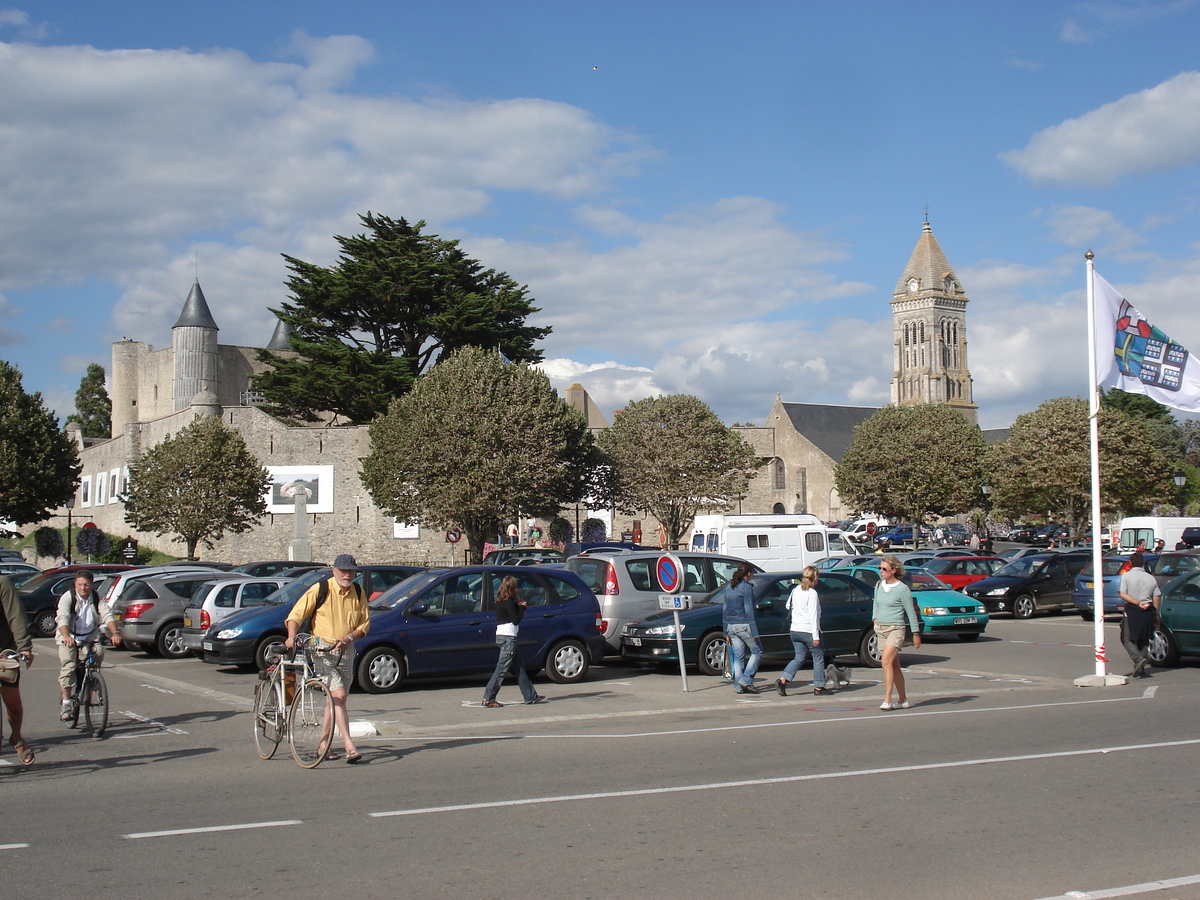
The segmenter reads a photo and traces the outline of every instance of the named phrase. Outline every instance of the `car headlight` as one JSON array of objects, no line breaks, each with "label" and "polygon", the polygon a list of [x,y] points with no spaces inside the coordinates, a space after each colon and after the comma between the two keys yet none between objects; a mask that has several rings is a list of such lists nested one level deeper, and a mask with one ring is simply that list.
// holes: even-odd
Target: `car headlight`
[{"label": "car headlight", "polygon": [[949,609],[944,607],[923,607],[921,611],[923,615],[930,616],[946,616],[950,614]]},{"label": "car headlight", "polygon": [[[642,632],[647,635],[668,636],[673,636],[676,634],[674,625],[665,625],[646,629]],[[682,631],[685,626],[681,626],[681,631]]]},{"label": "car headlight", "polygon": [[1007,588],[1002,587],[993,589],[987,592],[986,596],[990,596],[994,597],[999,596],[1003,596],[1007,594],[1008,590]]},{"label": "car headlight", "polygon": [[973,610],[973,614],[980,615],[986,614],[986,608],[981,605]]},{"label": "car headlight", "polygon": [[228,640],[233,639],[241,635],[242,631],[241,628],[229,628],[219,631],[216,635],[217,640]]}]

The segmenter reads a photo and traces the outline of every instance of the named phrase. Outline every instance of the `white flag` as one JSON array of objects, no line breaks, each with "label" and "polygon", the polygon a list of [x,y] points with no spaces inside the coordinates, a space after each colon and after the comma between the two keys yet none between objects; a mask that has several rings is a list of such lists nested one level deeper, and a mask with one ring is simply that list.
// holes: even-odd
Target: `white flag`
[{"label": "white flag", "polygon": [[1143,394],[1169,407],[1184,411],[1200,413],[1200,363],[1183,347],[1173,342],[1170,337],[1149,322],[1102,277],[1093,273],[1093,285],[1095,301],[1096,383],[1099,387],[1114,387],[1128,392]]}]

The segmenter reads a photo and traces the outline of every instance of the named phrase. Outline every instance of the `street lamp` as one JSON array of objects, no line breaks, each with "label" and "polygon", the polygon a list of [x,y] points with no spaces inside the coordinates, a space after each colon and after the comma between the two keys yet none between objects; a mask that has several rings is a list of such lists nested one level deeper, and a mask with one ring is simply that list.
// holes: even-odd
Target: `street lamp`
[{"label": "street lamp", "polygon": [[1187,475],[1181,471],[1177,471],[1173,476],[1173,480],[1177,488],[1177,505],[1180,515],[1183,516],[1183,489],[1187,481]]}]

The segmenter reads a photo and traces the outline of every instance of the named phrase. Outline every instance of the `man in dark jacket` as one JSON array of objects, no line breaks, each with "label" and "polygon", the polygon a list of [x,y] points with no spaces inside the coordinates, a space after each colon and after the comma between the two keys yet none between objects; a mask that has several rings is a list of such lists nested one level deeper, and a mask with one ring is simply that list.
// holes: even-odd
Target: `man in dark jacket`
[{"label": "man in dark jacket", "polygon": [[[25,613],[8,577],[0,576],[0,650],[16,651],[27,669],[33,660],[32,643]],[[23,739],[22,730],[24,710],[19,688],[21,672],[19,662],[16,667],[3,673],[14,680],[0,680],[0,700],[6,711],[10,727],[10,741],[20,761],[25,766],[34,762],[34,754]]]}]

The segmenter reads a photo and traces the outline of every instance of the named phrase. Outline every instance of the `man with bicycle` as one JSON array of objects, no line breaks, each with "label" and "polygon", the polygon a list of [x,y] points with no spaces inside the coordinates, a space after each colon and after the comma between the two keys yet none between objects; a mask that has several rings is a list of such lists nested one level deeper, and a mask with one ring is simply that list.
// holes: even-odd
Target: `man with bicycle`
[{"label": "man with bicycle", "polygon": [[108,604],[93,595],[94,580],[92,572],[83,570],[76,575],[71,589],[63,593],[58,603],[56,619],[56,642],[61,666],[59,680],[62,695],[60,720],[72,721],[72,698],[79,661],[86,655],[88,642],[97,641],[95,652],[97,666],[103,661],[103,650],[98,640],[102,626],[109,631],[113,644],[119,646],[121,642],[115,619]]},{"label": "man with bicycle", "polygon": [[357,764],[362,758],[350,737],[346,695],[352,682],[355,653],[354,641],[366,635],[369,625],[369,615],[362,590],[353,582],[358,566],[352,555],[339,554],[333,562],[331,578],[310,587],[295,605],[285,621],[288,631],[287,648],[292,649],[302,624],[311,617],[310,631],[314,639],[313,658],[317,676],[328,684],[335,725],[342,734],[346,763]]}]

